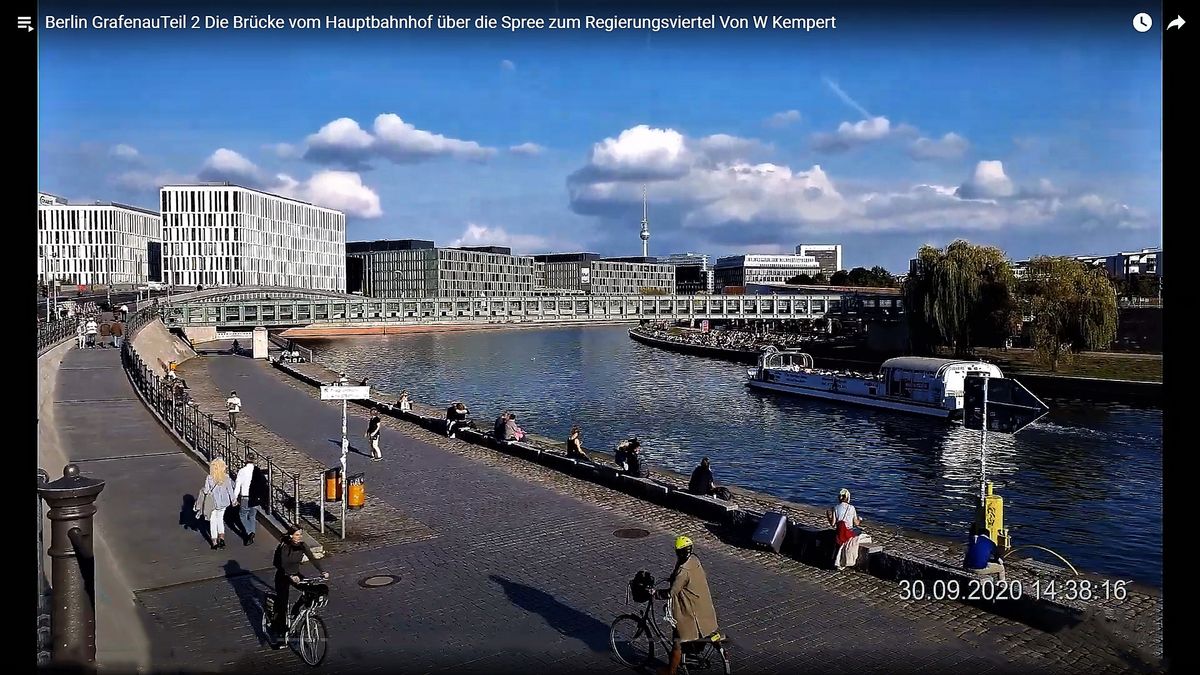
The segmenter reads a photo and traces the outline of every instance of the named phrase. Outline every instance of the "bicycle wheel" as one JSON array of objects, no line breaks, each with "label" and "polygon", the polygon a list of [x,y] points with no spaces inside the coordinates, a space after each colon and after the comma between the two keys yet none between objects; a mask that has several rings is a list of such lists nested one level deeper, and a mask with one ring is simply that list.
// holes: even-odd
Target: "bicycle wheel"
[{"label": "bicycle wheel", "polygon": [[314,667],[319,665],[325,658],[327,651],[327,642],[328,636],[325,624],[317,614],[310,613],[300,627],[299,646],[300,655],[307,664]]},{"label": "bicycle wheel", "polygon": [[649,628],[642,620],[640,616],[629,614],[617,617],[611,625],[610,634],[610,643],[614,653],[620,662],[627,666],[634,668],[639,668],[648,664],[654,657],[654,638]]}]

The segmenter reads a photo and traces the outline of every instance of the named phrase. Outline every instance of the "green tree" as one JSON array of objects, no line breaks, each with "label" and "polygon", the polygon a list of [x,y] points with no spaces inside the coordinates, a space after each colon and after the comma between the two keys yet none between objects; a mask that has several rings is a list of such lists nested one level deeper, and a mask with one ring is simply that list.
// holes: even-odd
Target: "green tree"
[{"label": "green tree", "polygon": [[1063,361],[1069,360],[1072,354],[1087,349],[1100,349],[1108,347],[1116,336],[1118,311],[1116,289],[1103,270],[1092,268],[1074,259],[1062,257],[1039,257],[1030,261],[1021,284],[1021,295],[1031,319],[1030,325],[1032,341],[1039,357],[1054,372]]},{"label": "green tree", "polygon": [[786,283],[790,284],[805,285],[813,284],[813,279],[807,274],[802,273],[788,279]]},{"label": "green tree", "polygon": [[813,284],[828,284],[826,276],[823,272],[818,272],[813,278]]},{"label": "green tree", "polygon": [[[847,273],[845,270],[838,270],[830,278],[829,284],[836,286],[850,286],[861,285],[854,282],[853,276],[854,272]],[[864,268],[855,268],[855,272]]]},{"label": "green tree", "polygon": [[895,277],[883,267],[879,266],[875,266],[869,271],[871,284],[869,282],[868,286],[887,288],[894,288],[896,285]]},{"label": "green tree", "polygon": [[942,250],[926,245],[919,250],[904,286],[905,305],[911,344],[916,352],[931,353],[938,347],[949,345],[957,356],[967,356],[975,346],[1000,344],[1009,335],[1016,310],[1016,302],[1013,294],[1015,279],[1003,252],[998,248],[971,244],[959,239]]}]

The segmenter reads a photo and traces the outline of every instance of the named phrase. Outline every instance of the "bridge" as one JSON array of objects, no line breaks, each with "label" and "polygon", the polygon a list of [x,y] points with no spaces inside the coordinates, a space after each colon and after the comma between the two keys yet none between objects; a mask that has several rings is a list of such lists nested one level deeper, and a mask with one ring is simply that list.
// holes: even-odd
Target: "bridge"
[{"label": "bridge", "polygon": [[163,306],[162,317],[168,326],[180,328],[211,326],[230,329],[259,326],[283,328],[321,324],[364,325],[452,323],[593,322],[656,320],[790,320],[823,318],[827,312],[838,311],[843,300],[840,294],[766,295],[637,295],[603,296],[584,295],[386,299],[294,288],[234,287],[192,292],[176,296]]}]

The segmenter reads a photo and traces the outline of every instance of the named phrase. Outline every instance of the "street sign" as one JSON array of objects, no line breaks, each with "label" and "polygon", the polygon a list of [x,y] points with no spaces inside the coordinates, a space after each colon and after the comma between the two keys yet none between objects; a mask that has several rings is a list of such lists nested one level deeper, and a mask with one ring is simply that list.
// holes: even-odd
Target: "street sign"
[{"label": "street sign", "polygon": [[1013,434],[1040,418],[1048,412],[1048,406],[1016,380],[1004,378],[970,376],[965,379],[964,427],[982,431],[985,406],[985,380],[986,390],[987,431]]},{"label": "street sign", "polygon": [[364,400],[370,398],[370,386],[356,386],[326,385],[320,387],[321,400]]},{"label": "street sign", "polygon": [[702,320],[701,325],[701,330],[705,333],[709,332],[710,328],[709,321],[707,320]]}]

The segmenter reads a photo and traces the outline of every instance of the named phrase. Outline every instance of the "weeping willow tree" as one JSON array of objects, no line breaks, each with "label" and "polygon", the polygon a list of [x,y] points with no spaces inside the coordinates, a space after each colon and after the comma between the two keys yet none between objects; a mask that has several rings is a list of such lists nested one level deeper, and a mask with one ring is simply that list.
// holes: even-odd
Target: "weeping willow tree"
[{"label": "weeping willow tree", "polygon": [[914,352],[930,353],[942,346],[950,346],[957,356],[966,356],[974,347],[1000,344],[1011,332],[1016,313],[1016,304],[1013,292],[1015,284],[1013,274],[1002,251],[994,247],[981,246],[958,240],[941,250],[931,246],[923,246],[918,252],[904,286],[904,291],[910,339]]},{"label": "weeping willow tree", "polygon": [[1075,259],[1059,257],[1039,257],[1030,261],[1021,284],[1022,301],[1031,317],[1030,327],[1032,341],[1040,360],[1054,372],[1075,353],[1086,349],[1100,349],[1108,347],[1116,336],[1118,309],[1116,289],[1102,270],[1090,267]]}]

